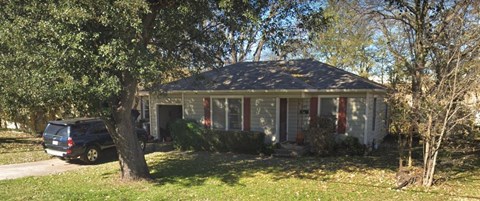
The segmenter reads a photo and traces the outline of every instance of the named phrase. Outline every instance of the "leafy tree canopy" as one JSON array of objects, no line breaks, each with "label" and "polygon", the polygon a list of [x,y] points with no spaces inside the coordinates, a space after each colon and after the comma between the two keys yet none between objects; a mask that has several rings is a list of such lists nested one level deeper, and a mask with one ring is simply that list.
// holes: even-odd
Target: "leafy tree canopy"
[{"label": "leafy tree canopy", "polygon": [[44,109],[62,107],[67,113],[69,108],[73,108],[78,116],[100,116],[106,119],[117,147],[122,174],[122,178],[130,179],[149,178],[148,169],[133,132],[130,112],[138,84],[150,82],[163,72],[172,68],[212,65],[217,64],[222,55],[221,48],[221,40],[218,27],[212,19],[218,6],[217,1],[152,1],[136,0],[114,1],[55,1],[51,0],[35,1],[20,1],[12,0],[1,2],[0,41],[0,68],[1,72],[0,93],[5,97],[1,102],[3,110],[12,113],[14,109],[7,108]]},{"label": "leafy tree canopy", "polygon": [[[84,114],[98,115],[108,113],[108,110],[97,110],[106,102],[112,102],[121,91],[122,73],[129,72],[137,80],[147,82],[154,80],[163,70],[179,66],[185,67],[200,66],[219,63],[215,54],[221,54],[215,33],[216,29],[207,20],[212,14],[207,1],[186,2],[182,3],[152,4],[140,0],[104,2],[88,1],[8,1],[3,3],[0,13],[2,17],[0,35],[1,55],[1,84],[2,102],[17,102],[15,107],[9,106],[3,108],[27,108],[47,106],[63,102],[66,108],[70,103]],[[153,23],[148,27],[144,26],[146,16],[156,11],[155,21],[160,23]]]}]

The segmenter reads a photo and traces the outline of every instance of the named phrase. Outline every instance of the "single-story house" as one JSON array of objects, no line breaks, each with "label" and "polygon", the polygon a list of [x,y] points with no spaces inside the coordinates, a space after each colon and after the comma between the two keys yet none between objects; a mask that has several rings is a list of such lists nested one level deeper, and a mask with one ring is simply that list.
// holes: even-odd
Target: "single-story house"
[{"label": "single-story house", "polygon": [[180,118],[196,120],[209,129],[260,131],[266,133],[266,143],[272,143],[288,141],[295,141],[297,134],[308,128],[309,122],[318,116],[325,116],[334,118],[337,127],[336,131],[339,136],[356,136],[362,144],[370,145],[381,142],[383,138],[387,133],[386,106],[384,99],[386,92],[385,86],[321,62],[310,59],[303,60],[247,62],[238,63],[201,73],[166,84],[153,87],[150,91],[150,124],[151,134],[157,138],[166,132],[168,123]]}]

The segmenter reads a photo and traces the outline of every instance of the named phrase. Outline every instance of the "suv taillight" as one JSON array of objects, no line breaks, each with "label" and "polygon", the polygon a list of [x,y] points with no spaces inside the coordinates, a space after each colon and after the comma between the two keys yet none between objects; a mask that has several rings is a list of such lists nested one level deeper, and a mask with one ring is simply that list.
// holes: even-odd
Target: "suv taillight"
[{"label": "suv taillight", "polygon": [[70,137],[68,137],[67,143],[68,147],[70,147],[74,146],[74,142],[72,138]]}]

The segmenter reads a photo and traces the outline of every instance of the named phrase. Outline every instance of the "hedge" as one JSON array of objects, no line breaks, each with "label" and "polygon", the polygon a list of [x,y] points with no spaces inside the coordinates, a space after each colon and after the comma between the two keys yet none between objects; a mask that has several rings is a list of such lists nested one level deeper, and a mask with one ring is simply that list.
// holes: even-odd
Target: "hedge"
[{"label": "hedge", "polygon": [[254,154],[261,153],[265,148],[264,139],[265,141],[265,134],[261,132],[249,131],[226,131],[206,129],[194,120],[179,120],[172,124],[171,129],[174,147],[181,150],[206,151],[232,152],[241,153]]},{"label": "hedge", "polygon": [[182,150],[194,150],[198,151],[203,150],[210,150],[210,147],[205,138],[205,129],[199,124],[193,120],[185,120],[181,119],[174,122],[170,127],[170,132],[173,139],[173,144],[175,148]]},{"label": "hedge", "polygon": [[239,153],[257,154],[262,152],[265,146],[264,142],[265,134],[261,132],[247,131],[228,131],[212,130],[207,131],[213,136],[215,136],[214,139],[219,139],[216,147],[216,151],[229,151]]}]

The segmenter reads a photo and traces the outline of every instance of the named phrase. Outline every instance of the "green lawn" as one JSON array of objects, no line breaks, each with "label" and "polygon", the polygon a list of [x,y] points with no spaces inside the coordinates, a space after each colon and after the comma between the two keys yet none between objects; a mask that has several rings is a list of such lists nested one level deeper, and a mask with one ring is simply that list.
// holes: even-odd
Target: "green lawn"
[{"label": "green lawn", "polygon": [[38,161],[44,160],[52,158],[45,153],[44,152],[41,144],[42,139],[33,135],[15,131],[0,130],[0,165],[9,164]]},{"label": "green lawn", "polygon": [[55,175],[39,177],[32,177],[13,180],[0,181],[0,200],[463,200],[480,199],[480,171],[477,166],[463,171],[455,171],[452,166],[446,171],[439,174],[448,177],[445,181],[429,189],[418,187],[411,187],[401,190],[392,189],[395,185],[396,158],[393,152],[381,153],[377,152],[373,156],[361,157],[329,157],[325,158],[307,157],[297,159],[264,157],[248,155],[207,153],[208,152],[175,152],[153,153],[146,156],[154,181],[119,183],[119,167],[117,162],[113,162],[97,165],[66,173]]}]

